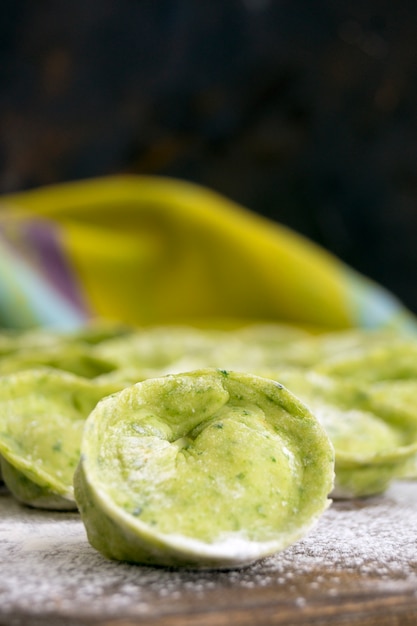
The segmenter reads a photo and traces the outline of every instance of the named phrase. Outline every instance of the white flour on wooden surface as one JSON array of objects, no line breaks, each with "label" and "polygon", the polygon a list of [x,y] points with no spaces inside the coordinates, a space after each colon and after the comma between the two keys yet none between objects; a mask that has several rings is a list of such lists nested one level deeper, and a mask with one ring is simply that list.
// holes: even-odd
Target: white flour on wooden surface
[{"label": "white flour on wooden surface", "polygon": [[159,614],[161,607],[173,606],[188,599],[215,602],[217,590],[227,588],[230,601],[239,594],[249,602],[251,589],[273,589],[275,599],[292,600],[301,606],[319,590],[323,597],[361,590],[394,591],[398,587],[417,590],[417,481],[395,482],[385,495],[369,499],[334,503],[307,536],[283,552],[244,569],[222,572],[169,570],[107,561],[88,544],[83,525],[77,513],[53,513],[33,510],[19,505],[5,491],[0,494],[0,624],[38,624],[43,615],[46,624],[60,624],[77,615],[87,620],[99,617],[123,617]]}]

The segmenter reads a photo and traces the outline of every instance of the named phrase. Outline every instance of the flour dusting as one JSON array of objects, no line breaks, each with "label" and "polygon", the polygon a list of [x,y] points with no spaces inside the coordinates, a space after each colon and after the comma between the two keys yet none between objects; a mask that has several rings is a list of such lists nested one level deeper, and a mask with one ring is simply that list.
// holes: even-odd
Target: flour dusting
[{"label": "flour dusting", "polygon": [[[410,481],[398,481],[382,496],[361,500],[335,502],[306,537],[284,551],[242,570],[220,571],[182,571],[125,564],[106,560],[89,545],[82,522],[77,513],[54,513],[30,509],[19,505],[5,491],[0,494],[0,624],[5,618],[10,626],[45,623],[59,625],[102,617],[111,618],[156,616],[179,608],[183,602],[218,603],[240,604],[251,601],[251,592],[264,593],[266,598],[273,592],[275,601],[290,601],[301,610],[313,597],[332,598],[348,593],[370,590],[380,593],[417,589],[417,483]],[[226,588],[227,594],[219,593]]]}]

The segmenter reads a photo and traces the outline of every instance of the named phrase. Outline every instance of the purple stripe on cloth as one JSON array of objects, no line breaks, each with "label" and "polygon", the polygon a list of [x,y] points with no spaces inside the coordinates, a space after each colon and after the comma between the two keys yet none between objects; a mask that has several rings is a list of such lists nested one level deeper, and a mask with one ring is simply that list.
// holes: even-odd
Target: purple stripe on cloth
[{"label": "purple stripe on cloth", "polygon": [[9,222],[1,224],[0,228],[5,238],[24,258],[38,269],[51,286],[66,300],[82,312],[87,313],[88,309],[72,269],[60,245],[58,228],[53,224],[43,220],[28,220],[24,222]]}]

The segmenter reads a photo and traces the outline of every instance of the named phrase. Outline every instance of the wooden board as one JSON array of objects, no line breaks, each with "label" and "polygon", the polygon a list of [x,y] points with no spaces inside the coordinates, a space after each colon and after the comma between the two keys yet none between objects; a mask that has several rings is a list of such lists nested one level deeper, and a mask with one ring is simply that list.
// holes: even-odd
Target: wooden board
[{"label": "wooden board", "polygon": [[305,538],[281,553],[240,571],[214,572],[179,571],[138,566],[107,561],[88,544],[83,526],[77,514],[41,512],[20,506],[3,490],[0,497],[0,624],[6,626],[132,626],[137,624],[157,626],[255,626],[281,625],[338,626],[415,626],[417,622],[417,481],[395,482],[385,495],[368,499],[334,503]]}]

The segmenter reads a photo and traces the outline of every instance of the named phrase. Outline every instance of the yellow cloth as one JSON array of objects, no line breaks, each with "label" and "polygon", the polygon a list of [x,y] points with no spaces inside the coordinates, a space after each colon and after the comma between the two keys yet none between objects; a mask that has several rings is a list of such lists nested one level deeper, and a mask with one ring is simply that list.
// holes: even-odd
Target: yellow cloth
[{"label": "yellow cloth", "polygon": [[3,326],[26,327],[38,325],[66,328],[77,326],[93,316],[140,325],[190,322],[200,325],[215,324],[228,325],[244,321],[277,321],[331,329],[354,327],[379,327],[388,325],[415,329],[414,317],[387,291],[357,273],[317,245],[281,225],[261,217],[209,190],[183,181],[156,177],[119,176],[58,185],[4,196],[0,199],[0,322]]}]

